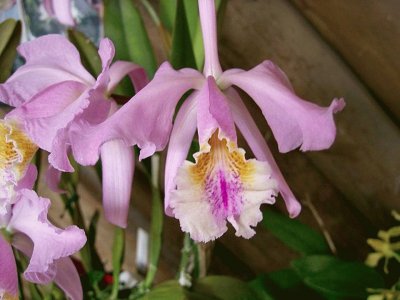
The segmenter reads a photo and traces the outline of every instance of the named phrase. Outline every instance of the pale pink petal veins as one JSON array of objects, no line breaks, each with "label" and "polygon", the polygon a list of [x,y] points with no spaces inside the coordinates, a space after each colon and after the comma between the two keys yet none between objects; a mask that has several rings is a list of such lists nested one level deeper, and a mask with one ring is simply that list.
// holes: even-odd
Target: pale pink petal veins
[{"label": "pale pink petal veins", "polygon": [[71,144],[74,156],[79,163],[85,165],[92,165],[98,160],[99,154],[99,148],[104,142],[114,139],[122,139],[128,147],[136,144],[142,149],[139,159],[149,156],[157,150],[161,150],[166,146],[172,126],[172,120],[177,103],[185,92],[193,88],[198,88],[202,83],[204,79],[200,73],[191,69],[184,69],[177,71],[173,70],[168,63],[164,63],[158,70],[153,80],[115,113],[103,123],[90,128],[89,124],[82,122],[75,126],[71,136],[72,140]]},{"label": "pale pink petal veins", "polygon": [[26,63],[17,70],[5,83],[0,85],[0,101],[13,106],[18,106],[31,98],[36,94],[46,88],[54,84],[70,80],[79,82],[88,85],[93,85],[96,81],[85,68],[81,64],[79,53],[75,47],[64,37],[60,35],[53,34],[40,37],[30,42],[24,43],[18,47],[18,52],[25,58]]},{"label": "pale pink petal veins", "polygon": [[10,244],[6,241],[4,239],[0,233],[0,294],[0,299],[3,299],[4,296],[6,300],[7,299],[18,299],[18,285],[17,270],[14,255]]},{"label": "pale pink petal veins", "polygon": [[227,87],[232,84],[237,86],[246,92],[258,105],[261,109],[278,143],[280,152],[288,152],[300,146],[302,151],[313,150],[322,150],[330,147],[335,139],[336,131],[336,127],[333,118],[333,114],[343,109],[345,104],[343,99],[337,100],[333,100],[330,106],[325,108],[303,100],[295,95],[284,74],[279,68],[269,61],[268,60],[248,71],[237,69],[228,70],[221,77],[219,82],[223,87]]},{"label": "pale pink petal veins", "polygon": [[29,237],[33,243],[33,252],[28,266],[24,273],[25,278],[33,282],[42,283],[48,283],[54,279],[56,271],[55,261],[61,258],[69,256],[80,250],[86,242],[86,238],[83,231],[75,226],[70,226],[65,229],[57,228],[48,221],[47,216],[50,204],[50,200],[44,198],[38,197],[34,191],[25,189],[18,192],[16,204],[13,207],[13,214],[8,225],[8,229],[14,231],[23,233]]},{"label": "pale pink petal veins", "polygon": [[236,143],[236,132],[231,112],[227,100],[216,84],[214,78],[209,76],[196,98],[198,104],[197,125],[199,137],[199,142],[201,145],[207,142],[213,133],[213,132],[220,128],[219,134],[227,138],[231,141]]},{"label": "pale pink petal veins", "polygon": [[301,206],[292,192],[285,180],[271,153],[265,140],[259,130],[255,122],[237,92],[232,88],[228,88],[225,92],[230,101],[233,115],[235,123],[250,147],[257,160],[266,161],[270,164],[272,171],[272,177],[277,181],[279,190],[285,202],[289,214],[292,218],[297,216],[301,210]]},{"label": "pale pink petal veins", "polygon": [[133,148],[126,146],[122,140],[112,140],[107,142],[106,142],[100,147],[102,167],[103,199],[103,206],[107,220],[113,224],[126,229],[129,206],[131,196],[132,182],[134,170],[134,155]]},{"label": "pale pink petal veins", "polygon": [[205,55],[204,70],[203,72],[206,77],[211,76],[218,78],[222,71],[220,64],[218,55],[217,40],[216,16],[215,5],[214,0],[201,0],[203,1],[198,1],[200,18],[202,31],[203,41],[205,51]]},{"label": "pale pink petal veins", "polygon": [[170,192],[176,188],[175,178],[179,169],[185,160],[188,154],[193,137],[196,131],[197,101],[196,97],[199,92],[195,92],[187,98],[179,110],[176,116],[169,142],[165,168],[165,186],[164,184],[165,196],[164,205],[166,214],[172,216],[172,212],[169,204],[170,200]]}]

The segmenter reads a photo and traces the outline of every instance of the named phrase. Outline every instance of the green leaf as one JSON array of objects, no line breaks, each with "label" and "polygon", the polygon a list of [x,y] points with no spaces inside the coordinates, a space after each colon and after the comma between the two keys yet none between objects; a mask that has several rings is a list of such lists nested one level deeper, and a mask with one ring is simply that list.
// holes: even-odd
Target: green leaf
[{"label": "green leaf", "polygon": [[289,247],[305,255],[312,254],[326,254],[330,253],[330,249],[323,236],[323,235],[296,220],[291,219],[269,209],[264,211],[262,224],[275,236]]},{"label": "green leaf", "polygon": [[188,20],[186,16],[186,12],[184,8],[184,4],[183,0],[177,0],[177,4],[175,18],[175,24],[173,34],[172,43],[172,47],[170,57],[171,62],[174,68],[178,69],[186,67],[196,68],[196,64],[194,56],[188,24]]},{"label": "green leaf", "polygon": [[384,288],[384,281],[380,274],[373,269],[359,262],[347,262],[333,257],[321,255],[313,255],[295,261],[291,264],[303,279],[305,284],[311,288],[329,298],[351,298],[364,299],[368,296],[367,288]]},{"label": "green leaf", "polygon": [[172,33],[174,25],[175,20],[175,16],[177,4],[177,0],[160,0],[159,3],[159,13],[161,21],[164,27],[171,33]]},{"label": "green leaf", "polygon": [[150,78],[153,76],[156,69],[156,62],[151,44],[149,39],[140,14],[132,0],[104,0],[104,24],[105,36],[109,37],[114,42],[116,49],[116,59],[132,61],[144,67]]},{"label": "green leaf", "polygon": [[321,298],[318,294],[304,284],[301,277],[292,269],[285,269],[260,275],[250,282],[251,286],[258,291],[262,292],[264,297],[266,300],[273,299],[311,299],[316,300]]},{"label": "green leaf", "polygon": [[180,286],[178,282],[172,280],[163,283],[157,286],[147,294],[140,298],[140,300],[219,300],[211,296],[207,296],[193,292],[187,290]]},{"label": "green leaf", "polygon": [[73,43],[78,50],[81,58],[82,63],[87,70],[96,78],[100,74],[102,66],[101,65],[101,60],[98,54],[96,47],[89,38],[82,33],[74,29],[68,29],[68,36],[69,40]]},{"label": "green leaf", "polygon": [[193,289],[196,292],[205,295],[211,299],[210,297],[214,297],[223,300],[244,300],[242,299],[261,300],[266,299],[263,294],[258,293],[252,286],[247,283],[242,281],[235,278],[224,276],[207,276],[197,281]]},{"label": "green leaf", "polygon": [[15,58],[17,53],[16,49],[20,42],[22,30],[20,21],[16,21],[12,19],[8,19],[1,23],[0,24],[0,84],[7,80],[11,73]]}]

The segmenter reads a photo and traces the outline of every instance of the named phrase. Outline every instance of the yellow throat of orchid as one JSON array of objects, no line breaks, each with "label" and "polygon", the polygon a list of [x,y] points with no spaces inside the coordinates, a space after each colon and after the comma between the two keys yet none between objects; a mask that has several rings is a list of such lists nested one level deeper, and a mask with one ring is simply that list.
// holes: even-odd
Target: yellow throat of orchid
[{"label": "yellow throat of orchid", "polygon": [[38,148],[20,128],[16,123],[4,121],[0,121],[0,169],[3,176],[2,180],[14,182],[14,184],[23,177],[30,162]]}]

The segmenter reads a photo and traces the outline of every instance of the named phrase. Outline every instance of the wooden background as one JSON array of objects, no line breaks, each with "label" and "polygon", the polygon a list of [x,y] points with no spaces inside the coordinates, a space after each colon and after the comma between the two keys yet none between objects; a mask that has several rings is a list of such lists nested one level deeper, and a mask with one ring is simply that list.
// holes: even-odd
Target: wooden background
[{"label": "wooden background", "polygon": [[[400,37],[400,1],[396,0],[228,0],[219,37],[220,41],[219,47],[220,57],[224,68],[239,67],[247,70],[266,59],[272,59],[287,73],[297,93],[305,99],[327,106],[334,97],[344,97],[347,105],[344,111],[336,115],[338,130],[337,140],[330,150],[311,153],[292,152],[288,154],[279,154],[273,137],[268,139],[276,159],[293,191],[303,203],[308,199],[322,219],[337,248],[341,257],[363,260],[369,250],[365,240],[376,235],[377,230],[393,224],[389,210],[400,209],[400,130]],[[255,274],[285,268],[296,255],[259,225],[256,236],[250,240],[236,238],[231,230],[216,242],[210,272],[229,274],[246,279]],[[136,171],[129,223],[125,267],[131,271],[135,268],[136,231],[138,227],[149,229],[150,191]],[[166,217],[163,252],[158,280],[172,277],[176,274],[182,237],[177,220]],[[100,209],[101,192],[99,183],[90,176],[83,176],[85,182],[80,188],[85,215],[89,217],[95,208]],[[111,255],[110,238],[113,229],[102,218],[98,239],[99,253],[109,262]],[[249,100],[248,104],[265,136],[271,136],[258,108]],[[308,206],[304,205],[300,220],[320,230],[318,223]],[[59,218],[62,206],[60,201],[53,201],[52,213],[54,219],[63,224],[68,224],[69,220]],[[151,21],[147,20],[152,41],[156,47],[160,47],[158,32]],[[286,214],[281,204],[276,207]],[[161,62],[162,54],[158,53]]]}]

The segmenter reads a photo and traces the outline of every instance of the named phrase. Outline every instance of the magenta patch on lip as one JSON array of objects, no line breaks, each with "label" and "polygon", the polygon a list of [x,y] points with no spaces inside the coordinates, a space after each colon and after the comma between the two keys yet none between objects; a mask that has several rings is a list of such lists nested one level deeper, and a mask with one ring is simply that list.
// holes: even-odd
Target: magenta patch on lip
[{"label": "magenta patch on lip", "polygon": [[218,171],[207,177],[204,187],[205,196],[210,204],[213,216],[219,221],[223,222],[229,216],[234,216],[239,215],[243,204],[243,188],[238,175],[231,174],[227,174],[222,170],[218,170]]}]

